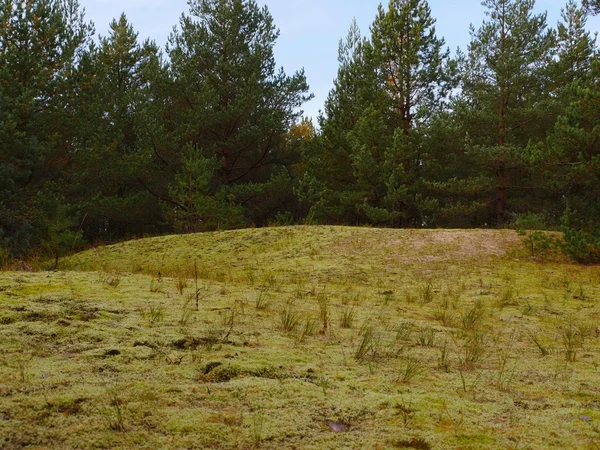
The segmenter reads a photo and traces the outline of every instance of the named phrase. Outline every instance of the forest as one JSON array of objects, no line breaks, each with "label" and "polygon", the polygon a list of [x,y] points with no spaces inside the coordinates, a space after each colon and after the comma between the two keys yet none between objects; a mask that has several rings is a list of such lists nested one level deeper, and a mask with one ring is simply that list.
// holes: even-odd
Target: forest
[{"label": "forest", "polygon": [[564,231],[566,251],[584,264],[600,261],[600,61],[596,37],[586,29],[586,19],[600,12],[598,0],[566,3],[556,28],[534,10],[534,0],[485,0],[486,20],[472,26],[468,48],[452,53],[436,33],[434,15],[426,0],[392,0],[380,6],[367,33],[354,23],[339,44],[339,70],[317,124],[302,115],[302,105],[312,97],[304,71],[289,74],[277,66],[273,51],[279,32],[267,7],[261,7],[253,0],[192,0],[163,49],[148,40],[142,42],[124,14],[112,21],[109,35],[97,38],[77,0],[0,1],[0,263],[39,254],[54,258],[86,246],[140,236],[294,224],[337,224],[400,228],[510,228]]}]

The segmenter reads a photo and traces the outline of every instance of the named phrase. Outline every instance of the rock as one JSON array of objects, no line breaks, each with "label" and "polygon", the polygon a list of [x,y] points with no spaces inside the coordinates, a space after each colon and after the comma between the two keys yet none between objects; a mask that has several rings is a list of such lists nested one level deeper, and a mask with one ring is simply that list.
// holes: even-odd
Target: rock
[{"label": "rock", "polygon": [[347,430],[347,426],[345,424],[328,420],[326,422],[329,427],[335,432],[344,432]]}]

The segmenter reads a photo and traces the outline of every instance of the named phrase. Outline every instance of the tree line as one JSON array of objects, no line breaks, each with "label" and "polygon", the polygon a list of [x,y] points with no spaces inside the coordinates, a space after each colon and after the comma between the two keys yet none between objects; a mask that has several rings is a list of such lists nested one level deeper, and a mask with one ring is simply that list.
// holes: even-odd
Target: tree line
[{"label": "tree line", "polygon": [[380,6],[366,37],[354,22],[346,38],[340,41],[338,73],[316,126],[302,115],[301,106],[312,97],[303,70],[290,75],[276,65],[273,49],[279,33],[266,6],[260,8],[254,0],[191,0],[163,50],[150,40],[141,42],[125,15],[111,22],[109,35],[95,38],[94,25],[87,21],[77,0],[0,0],[0,258],[22,257],[33,251],[54,257],[88,243],[109,242],[132,236],[296,223],[368,225],[391,227],[515,227],[564,230],[571,246],[589,262],[600,260],[600,60],[595,36],[585,29],[589,15],[600,13],[600,3],[567,1],[556,28],[547,23],[546,14],[534,13],[534,0],[485,0],[486,19],[472,28],[469,46],[452,54],[435,30],[435,20],[426,0],[392,0]]}]

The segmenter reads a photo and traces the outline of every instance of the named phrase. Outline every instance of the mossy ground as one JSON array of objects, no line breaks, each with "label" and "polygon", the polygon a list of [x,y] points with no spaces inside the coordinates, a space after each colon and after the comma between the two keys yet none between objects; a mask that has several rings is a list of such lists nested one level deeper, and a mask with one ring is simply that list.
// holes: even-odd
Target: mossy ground
[{"label": "mossy ground", "polygon": [[[545,262],[529,260],[520,250],[519,237],[512,231],[394,230],[335,227],[285,227],[146,239],[90,250],[64,261],[60,272],[0,272],[0,447],[5,448],[308,448],[422,448],[449,449],[600,448],[600,267],[583,267],[564,261]],[[196,311],[196,272],[199,306]]]}]

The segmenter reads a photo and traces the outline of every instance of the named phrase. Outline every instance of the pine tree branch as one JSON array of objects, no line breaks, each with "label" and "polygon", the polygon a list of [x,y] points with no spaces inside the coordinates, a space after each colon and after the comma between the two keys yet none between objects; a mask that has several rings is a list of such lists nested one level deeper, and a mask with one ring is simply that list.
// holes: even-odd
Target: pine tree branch
[{"label": "pine tree branch", "polygon": [[140,176],[136,177],[137,181],[152,195],[159,200],[163,201],[170,204],[181,208],[184,210],[188,209],[181,204],[173,200],[164,197],[160,195],[155,192],[143,182]]}]

